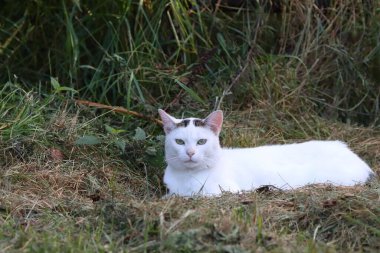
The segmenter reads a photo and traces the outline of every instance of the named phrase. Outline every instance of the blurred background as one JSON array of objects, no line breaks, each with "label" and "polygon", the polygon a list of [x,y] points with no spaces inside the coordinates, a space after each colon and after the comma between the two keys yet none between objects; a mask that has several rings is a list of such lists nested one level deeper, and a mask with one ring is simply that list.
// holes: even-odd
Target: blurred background
[{"label": "blurred background", "polygon": [[226,110],[236,110],[268,108],[298,114],[312,113],[328,119],[367,126],[380,124],[379,98],[380,94],[380,7],[378,1],[364,0],[309,0],[305,1],[265,0],[216,0],[212,1],[170,0],[157,1],[141,0],[46,1],[42,0],[24,1],[2,0],[0,11],[0,84],[3,88],[3,94],[18,89],[43,97],[58,91],[68,97],[85,99],[109,105],[116,105],[148,115],[156,116],[156,108],[163,108],[171,112],[191,114],[198,111],[209,111],[219,107]]}]

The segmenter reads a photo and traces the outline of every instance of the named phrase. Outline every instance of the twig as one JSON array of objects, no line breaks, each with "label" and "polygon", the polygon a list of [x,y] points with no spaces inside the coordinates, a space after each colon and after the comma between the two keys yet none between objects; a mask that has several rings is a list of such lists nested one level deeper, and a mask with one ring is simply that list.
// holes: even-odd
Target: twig
[{"label": "twig", "polygon": [[118,106],[111,106],[99,103],[89,101],[85,100],[75,100],[76,104],[86,105],[86,106],[99,108],[102,109],[106,109],[111,110],[115,112],[131,115],[135,117],[141,118],[146,120],[151,121],[157,124],[158,125],[162,126],[162,121],[159,120],[153,117],[147,116],[142,114],[135,111],[132,111],[122,107]]}]

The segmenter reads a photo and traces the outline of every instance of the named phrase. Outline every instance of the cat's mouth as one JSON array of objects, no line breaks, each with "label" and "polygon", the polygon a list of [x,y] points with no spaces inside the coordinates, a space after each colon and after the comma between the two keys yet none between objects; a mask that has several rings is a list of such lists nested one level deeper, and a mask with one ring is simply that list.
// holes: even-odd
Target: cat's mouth
[{"label": "cat's mouth", "polygon": [[190,165],[188,164],[193,164],[197,163],[197,162],[191,159],[187,160],[185,160],[184,163]]}]

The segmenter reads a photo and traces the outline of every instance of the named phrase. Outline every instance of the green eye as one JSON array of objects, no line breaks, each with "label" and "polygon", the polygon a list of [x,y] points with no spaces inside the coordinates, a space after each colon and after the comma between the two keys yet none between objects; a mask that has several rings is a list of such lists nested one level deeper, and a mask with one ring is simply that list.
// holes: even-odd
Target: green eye
[{"label": "green eye", "polygon": [[204,145],[207,141],[207,139],[201,139],[197,141],[197,145]]},{"label": "green eye", "polygon": [[186,143],[181,139],[175,139],[175,142],[180,145],[184,145]]}]

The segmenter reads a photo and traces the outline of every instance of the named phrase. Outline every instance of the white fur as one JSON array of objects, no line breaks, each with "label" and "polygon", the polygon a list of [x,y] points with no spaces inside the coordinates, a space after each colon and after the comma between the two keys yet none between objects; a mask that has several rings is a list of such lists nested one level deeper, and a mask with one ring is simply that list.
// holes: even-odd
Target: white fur
[{"label": "white fur", "polygon": [[[282,189],[291,189],[314,183],[329,183],[339,186],[351,186],[365,182],[373,172],[366,163],[348,148],[346,144],[339,141],[310,141],[298,144],[274,145],[251,148],[221,148],[218,137],[222,123],[222,111],[212,112],[205,120],[207,126],[195,126],[191,123],[194,118],[189,118],[190,124],[185,127],[175,127],[181,120],[176,119],[159,109],[160,114],[163,121],[166,134],[165,147],[165,155],[168,166],[165,171],[164,181],[169,189],[169,194],[177,194],[181,196],[190,196],[195,194],[210,195],[216,195],[224,191],[237,192],[251,190],[264,185],[272,185]],[[201,139],[207,139],[206,143],[202,145],[196,144]],[[176,143],[176,139],[180,139],[185,143],[181,145]]]}]

